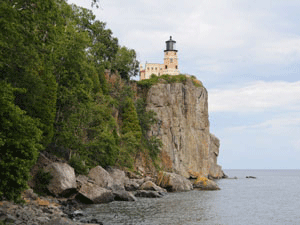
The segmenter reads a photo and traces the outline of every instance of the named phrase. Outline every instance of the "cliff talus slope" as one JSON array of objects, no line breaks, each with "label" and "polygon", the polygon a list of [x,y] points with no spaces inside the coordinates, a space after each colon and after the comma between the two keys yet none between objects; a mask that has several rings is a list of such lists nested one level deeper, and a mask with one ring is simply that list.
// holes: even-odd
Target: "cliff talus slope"
[{"label": "cliff talus slope", "polygon": [[195,174],[204,176],[221,177],[224,175],[222,169],[217,163],[217,157],[219,153],[219,140],[209,132],[208,105],[208,95],[206,89],[202,87],[195,87],[190,78],[184,83],[166,83],[153,85],[148,91],[147,100],[147,110],[152,110],[157,113],[158,123],[153,126],[149,135],[156,135],[162,140],[163,144],[161,155],[161,163],[164,170],[173,171],[186,177],[194,176]]}]

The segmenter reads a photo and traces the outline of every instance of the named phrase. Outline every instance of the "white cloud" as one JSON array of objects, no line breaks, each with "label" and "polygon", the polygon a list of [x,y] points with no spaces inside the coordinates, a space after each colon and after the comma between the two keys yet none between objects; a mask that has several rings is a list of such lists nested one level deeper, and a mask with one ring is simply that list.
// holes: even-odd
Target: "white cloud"
[{"label": "white cloud", "polygon": [[[244,131],[249,130],[247,131],[261,132],[265,133],[266,132],[274,134],[278,134],[282,135],[286,133],[286,132],[290,132],[295,130],[300,130],[300,116],[298,115],[292,115],[286,114],[285,117],[282,117],[270,119],[258,124],[243,126],[239,126],[235,127],[227,128],[228,131],[232,131],[237,132]],[[298,133],[299,132],[295,133],[298,137]]]},{"label": "white cloud", "polygon": [[281,63],[285,64],[287,63],[296,62],[300,60],[300,37],[290,37],[288,38],[284,38],[268,42],[264,42],[260,43],[253,49],[252,48],[252,53],[256,56],[254,59],[255,62],[260,64],[267,63]]},{"label": "white cloud", "polygon": [[[250,0],[246,1],[232,0],[196,1],[168,0],[160,1],[156,0],[148,1],[129,0],[125,2],[120,0],[110,1],[100,0],[101,9],[95,9],[94,12],[100,20],[107,21],[108,25],[119,39],[122,45],[125,45],[136,50],[142,62],[156,60],[161,62],[163,58],[164,41],[172,34],[177,42],[179,51],[179,57],[183,59],[180,66],[186,73],[194,73],[200,71],[219,73],[223,71],[229,72],[243,63],[249,64],[274,63],[272,64],[294,62],[300,59],[300,35],[295,31],[299,21],[294,21],[282,16],[276,9],[284,6],[291,10],[300,6],[300,2],[293,1],[275,2],[271,0],[257,1]],[[87,0],[70,0],[68,2],[86,6],[91,4]],[[185,60],[193,60],[196,66],[187,68],[184,66],[189,62]],[[289,32],[281,32],[287,28]]]},{"label": "white cloud", "polygon": [[210,112],[220,112],[224,111],[231,112],[260,112],[265,110],[274,109],[274,108],[284,110],[300,110],[300,81],[294,82],[287,82],[283,81],[269,82],[258,81],[241,87],[236,87],[224,89],[215,89],[209,90],[209,108]]}]

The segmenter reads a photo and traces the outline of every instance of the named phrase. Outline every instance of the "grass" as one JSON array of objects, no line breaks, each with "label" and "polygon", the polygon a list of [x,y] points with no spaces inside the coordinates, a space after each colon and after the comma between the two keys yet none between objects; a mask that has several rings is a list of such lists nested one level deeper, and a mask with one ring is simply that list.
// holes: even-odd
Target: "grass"
[{"label": "grass", "polygon": [[203,87],[203,85],[201,81],[197,80],[195,76],[191,76],[191,77],[181,74],[182,75],[167,75],[167,74],[159,76],[152,74],[150,78],[151,79],[147,79],[143,80],[137,82],[138,86],[142,87],[143,88],[149,88],[153,85],[160,83],[181,83],[185,84],[188,79],[191,79],[195,87]]}]

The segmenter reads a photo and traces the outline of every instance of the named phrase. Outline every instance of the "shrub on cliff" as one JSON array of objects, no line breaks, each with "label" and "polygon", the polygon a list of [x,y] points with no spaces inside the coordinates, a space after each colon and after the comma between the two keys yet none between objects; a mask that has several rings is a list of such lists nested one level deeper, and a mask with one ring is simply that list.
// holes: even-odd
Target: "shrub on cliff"
[{"label": "shrub on cliff", "polygon": [[148,150],[150,156],[151,156],[152,160],[155,160],[160,152],[160,150],[162,146],[162,141],[155,136],[150,136],[148,135],[148,131],[150,130],[152,125],[158,122],[156,118],[156,113],[153,111],[147,111],[146,108],[146,102],[144,98],[139,98],[136,102],[136,107],[139,121],[142,131],[142,139],[143,147]]},{"label": "shrub on cliff", "polygon": [[201,81],[198,81],[195,77],[191,77],[191,78],[187,76],[182,74],[178,75],[170,75],[166,74],[159,76],[152,74],[150,78],[151,79],[145,79],[137,82],[138,85],[143,88],[149,88],[153,85],[160,83],[184,83],[188,80],[186,79],[192,79],[193,84],[198,87],[202,86],[202,85]]},{"label": "shrub on cliff", "polygon": [[42,132],[38,127],[39,124],[37,120],[31,118],[22,110],[14,104],[14,92],[17,91],[4,81],[0,81],[0,122],[1,126],[0,131],[0,199],[6,198],[6,199],[15,201],[19,200],[21,191],[27,189],[27,182],[30,177],[30,169],[36,161],[38,153],[42,146],[39,143],[42,137]]}]

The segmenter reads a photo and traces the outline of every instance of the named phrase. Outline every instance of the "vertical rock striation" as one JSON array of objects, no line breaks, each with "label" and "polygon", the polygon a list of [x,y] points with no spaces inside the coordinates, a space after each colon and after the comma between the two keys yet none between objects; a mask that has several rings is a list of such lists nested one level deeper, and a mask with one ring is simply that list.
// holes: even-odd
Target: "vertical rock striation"
[{"label": "vertical rock striation", "polygon": [[152,127],[149,135],[156,135],[162,140],[163,144],[161,155],[162,166],[164,170],[175,172],[186,177],[195,176],[195,174],[205,176],[211,176],[217,178],[224,176],[220,166],[217,165],[217,157],[219,153],[219,140],[209,132],[208,105],[208,97],[206,89],[202,87],[195,87],[191,80],[187,79],[186,83],[157,84],[152,86],[148,92],[147,97],[147,110],[152,110],[157,113],[158,123]]}]

